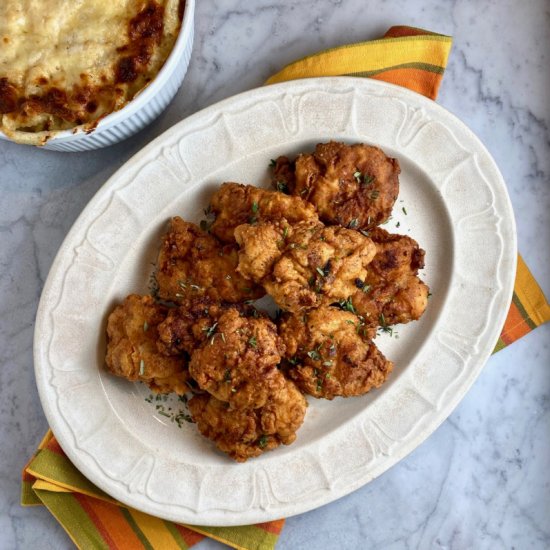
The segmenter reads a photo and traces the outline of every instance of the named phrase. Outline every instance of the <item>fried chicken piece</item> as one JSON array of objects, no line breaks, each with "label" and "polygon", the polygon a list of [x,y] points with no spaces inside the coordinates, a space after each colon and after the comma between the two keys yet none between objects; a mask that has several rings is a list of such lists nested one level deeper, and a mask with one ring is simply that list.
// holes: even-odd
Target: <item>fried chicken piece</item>
[{"label": "fried chicken piece", "polygon": [[377,248],[377,252],[369,267],[368,273],[363,289],[355,293],[351,299],[356,312],[365,318],[365,323],[369,326],[387,326],[419,319],[427,307],[429,288],[417,275],[419,269],[424,268],[424,257],[425,253],[414,239],[403,235],[391,234],[380,228],[376,228],[369,233]]},{"label": "fried chicken piece", "polygon": [[153,390],[160,393],[174,392],[179,394],[183,394],[190,390],[188,385],[189,375],[184,357],[180,356],[166,357],[157,351],[158,326],[165,318],[168,312],[167,308],[156,303],[152,297],[132,294],[127,297],[122,304],[116,307],[109,316],[107,324],[107,348],[106,361],[107,369],[113,374],[131,381],[143,381]]},{"label": "fried chicken piece", "polygon": [[291,381],[284,379],[284,385],[262,407],[254,409],[231,409],[227,403],[205,394],[193,397],[187,404],[201,434],[214,442],[219,449],[238,462],[244,462],[249,458],[254,457],[277,447],[281,444],[288,445],[296,440],[296,432],[303,422],[307,405],[305,398]]},{"label": "fried chicken piece", "polygon": [[373,388],[379,387],[386,379],[393,368],[393,363],[386,359],[370,339],[370,334],[357,316],[350,312],[331,307],[324,306],[303,314],[284,314],[279,325],[280,335],[286,347],[285,356],[289,362],[288,374],[302,391],[317,398],[332,399],[337,396],[345,397],[363,395]]},{"label": "fried chicken piece", "polygon": [[191,375],[202,389],[208,392],[221,401],[228,402],[231,408],[239,409],[263,407],[269,398],[284,387],[284,377],[277,367],[285,348],[277,333],[276,326],[266,317],[246,317],[236,309],[232,308],[222,314],[215,323],[211,324],[206,332],[207,340],[192,354],[189,367]]},{"label": "fried chicken piece", "polygon": [[346,299],[356,291],[358,282],[363,282],[367,275],[367,267],[376,253],[376,247],[370,239],[358,232],[337,226],[327,227],[318,222],[312,221],[302,222],[290,227],[285,220],[277,224],[244,225],[237,228],[235,234],[240,247],[238,272],[255,282],[262,284],[267,292],[283,310],[295,312],[344,299]]},{"label": "fried chicken piece", "polygon": [[180,302],[189,299],[206,296],[214,300],[234,303],[262,297],[264,293],[260,287],[251,284],[235,271],[238,262],[237,247],[233,245],[225,245],[220,243],[212,236],[194,224],[186,222],[179,217],[173,217],[171,221],[168,233],[163,237],[158,259],[156,275],[159,297],[167,301]]},{"label": "fried chicken piece", "polygon": [[398,161],[385,155],[383,151],[377,147],[361,144],[347,145],[336,141],[323,144],[318,144],[313,154],[301,154],[296,159],[294,165],[284,157],[277,159],[272,180],[275,184],[284,182],[291,194],[301,197],[315,206],[321,220],[326,223],[361,229],[370,229],[380,224],[389,217],[399,191],[399,177],[400,169]]},{"label": "fried chicken piece", "polygon": [[210,229],[212,234],[222,241],[229,243],[235,242],[234,233],[236,227],[243,224],[251,224],[263,221],[275,221],[286,218],[290,224],[305,220],[319,220],[314,207],[299,197],[292,197],[285,194],[258,188],[254,186],[235,183],[224,183],[211,199],[211,211],[217,216]]}]

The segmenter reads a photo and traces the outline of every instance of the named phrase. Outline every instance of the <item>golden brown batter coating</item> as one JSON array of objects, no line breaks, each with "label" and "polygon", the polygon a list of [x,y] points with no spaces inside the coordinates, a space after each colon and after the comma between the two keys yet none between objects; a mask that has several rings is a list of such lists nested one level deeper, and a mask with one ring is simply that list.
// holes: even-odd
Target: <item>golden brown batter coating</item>
[{"label": "golden brown batter coating", "polygon": [[276,326],[266,317],[246,317],[235,309],[229,309],[220,316],[217,321],[208,326],[206,332],[207,340],[193,352],[189,367],[191,375],[202,389],[208,392],[218,399],[229,403],[230,407],[239,409],[263,407],[269,398],[284,387],[284,377],[277,367],[280,362],[285,349],[277,333]]},{"label": "golden brown batter coating", "polygon": [[387,326],[419,319],[424,312],[427,306],[429,288],[417,275],[419,269],[424,267],[424,252],[415,240],[407,236],[391,234],[380,228],[376,228],[370,232],[370,236],[377,246],[377,252],[369,267],[368,274],[363,288],[355,293],[351,299],[356,312],[365,318],[365,323],[369,326]]},{"label": "golden brown batter coating", "polygon": [[264,293],[261,288],[250,283],[235,271],[238,263],[237,247],[233,245],[225,245],[220,243],[212,236],[194,224],[186,222],[179,217],[173,217],[171,221],[168,233],[163,237],[157,265],[156,279],[159,287],[158,296],[164,300],[177,302],[206,296],[214,300],[234,303],[261,297]]},{"label": "golden brown batter coating", "polygon": [[289,445],[296,439],[296,432],[303,422],[307,405],[305,398],[291,381],[285,380],[282,388],[272,396],[262,407],[255,409],[230,409],[228,404],[206,394],[194,396],[189,402],[189,409],[201,434],[213,441],[219,449],[238,462],[242,462],[277,447],[281,444]]},{"label": "golden brown batter coating", "polygon": [[158,326],[165,318],[168,312],[167,308],[156,303],[151,296],[128,295],[123,303],[115,308],[109,316],[107,326],[107,345],[106,364],[108,369],[111,373],[131,381],[142,381],[149,385],[155,391],[163,393],[174,392],[180,394],[186,393],[190,389],[187,383],[189,376],[185,359],[180,356],[174,356],[168,357],[159,353],[157,349]]},{"label": "golden brown batter coating", "polygon": [[322,307],[307,313],[283,315],[279,328],[281,337],[286,347],[285,356],[289,363],[288,374],[302,391],[318,398],[332,399],[337,396],[350,397],[364,394],[373,388],[379,387],[386,379],[393,367],[392,363],[386,359],[369,338],[369,333],[358,317],[350,312],[331,307]]},{"label": "golden brown batter coating", "polygon": [[399,191],[399,177],[400,169],[398,161],[385,155],[383,151],[377,147],[361,144],[347,145],[336,141],[318,145],[312,154],[302,154],[297,157],[294,166],[285,157],[281,157],[276,161],[272,183],[286,186],[291,194],[301,197],[315,206],[321,220],[326,223],[361,229],[368,229],[378,225],[389,217]]},{"label": "golden brown batter coating", "polygon": [[222,313],[233,307],[241,307],[212,301],[208,298],[203,297],[185,301],[178,307],[170,309],[164,321],[158,325],[159,338],[157,344],[159,351],[166,355],[185,353],[190,356],[196,348],[206,340],[209,329],[217,320]]},{"label": "golden brown batter coating", "polygon": [[234,231],[237,226],[244,224],[253,224],[264,221],[277,221],[285,217],[290,224],[305,220],[318,220],[314,206],[304,201],[299,197],[293,197],[273,191],[262,189],[249,185],[234,183],[224,183],[211,199],[211,209],[216,218],[210,229],[211,233],[222,241],[229,243],[235,242]]},{"label": "golden brown batter coating", "polygon": [[278,224],[259,224],[255,226],[240,226],[235,233],[240,246],[238,271],[255,282],[262,284],[267,292],[283,310],[295,312],[348,298],[357,290],[357,281],[363,282],[367,275],[367,267],[376,253],[376,247],[370,239],[358,232],[337,226],[327,227],[317,221],[302,222],[290,227],[284,221]]}]

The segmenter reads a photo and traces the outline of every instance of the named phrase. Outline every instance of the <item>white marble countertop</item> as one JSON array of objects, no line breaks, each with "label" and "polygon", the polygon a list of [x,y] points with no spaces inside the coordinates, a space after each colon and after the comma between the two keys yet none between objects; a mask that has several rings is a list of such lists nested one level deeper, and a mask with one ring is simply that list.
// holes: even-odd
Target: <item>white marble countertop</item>
[{"label": "white marble countertop", "polygon": [[[375,2],[356,0],[259,0],[245,3],[234,0],[199,0],[196,15],[196,39],[188,75],[174,102],[158,120],[140,134],[112,148],[84,154],[52,153],[0,141],[0,348],[2,352],[0,374],[0,549],[71,549],[70,539],[44,509],[19,507],[20,471],[47,427],[35,388],[32,361],[33,322],[40,292],[57,249],[77,216],[101,184],[136,151],[177,121],[218,100],[262,84],[265,79],[288,62],[327,47],[375,38],[393,24],[407,24],[454,36],[454,46],[438,102],[458,116],[478,134],[496,160],[506,180],[516,214],[520,252],[549,296],[550,292],[550,120],[549,98],[550,8],[547,0],[517,3],[513,0],[390,0]],[[475,385],[448,420],[421,446],[389,471],[353,494],[317,510],[287,520],[278,549],[324,548],[449,548],[550,548],[550,328],[547,324],[491,358]],[[218,543],[202,542],[200,548],[217,548]]]}]

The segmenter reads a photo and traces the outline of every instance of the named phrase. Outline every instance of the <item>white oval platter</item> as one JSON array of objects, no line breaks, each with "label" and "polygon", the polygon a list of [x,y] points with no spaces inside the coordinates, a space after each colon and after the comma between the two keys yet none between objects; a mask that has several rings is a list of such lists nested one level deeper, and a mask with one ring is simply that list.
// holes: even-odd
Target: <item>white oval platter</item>
[{"label": "white oval platter", "polygon": [[[338,77],[294,81],[249,91],[216,104],[180,122],[138,153],[105,183],[74,224],[57,255],[44,288],[37,315],[34,346],[36,381],[45,414],[64,451],[83,474],[118,501],[161,518],[193,524],[234,525],[262,522],[301,513],[344,496],[381,474],[420,444],[446,419],[477,377],[495,345],[512,297],[516,258],[516,240],[513,214],[503,179],[485,147],[463,123],[435,103],[407,89],[367,79]],[[169,217],[176,214],[198,223],[211,193],[225,180],[268,186],[270,158],[314,149],[315,144],[329,139],[377,144],[401,162],[401,191],[387,230],[412,235],[426,250],[426,267],[422,274],[432,291],[428,309],[421,321],[397,327],[397,334],[377,337],[377,344],[397,366],[385,386],[362,397],[329,401],[312,400],[296,442],[242,464],[234,463],[198,434],[193,423],[179,427],[144,399],[149,395],[144,387],[111,377],[103,369],[106,318],[113,306],[131,292],[145,293],[160,238]]]}]

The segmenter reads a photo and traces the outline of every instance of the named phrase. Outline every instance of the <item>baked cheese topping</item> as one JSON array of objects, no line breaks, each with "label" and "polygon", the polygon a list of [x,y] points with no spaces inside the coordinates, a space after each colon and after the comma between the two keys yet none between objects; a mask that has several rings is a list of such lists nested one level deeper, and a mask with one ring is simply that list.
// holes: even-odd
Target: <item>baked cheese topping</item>
[{"label": "baked cheese topping", "polygon": [[125,105],[157,75],[173,47],[181,25],[185,0],[70,0],[0,0],[0,130],[15,141],[42,145],[56,131],[79,127],[88,131],[92,130],[101,118]]}]

